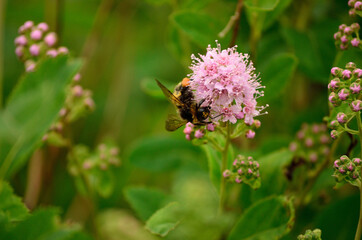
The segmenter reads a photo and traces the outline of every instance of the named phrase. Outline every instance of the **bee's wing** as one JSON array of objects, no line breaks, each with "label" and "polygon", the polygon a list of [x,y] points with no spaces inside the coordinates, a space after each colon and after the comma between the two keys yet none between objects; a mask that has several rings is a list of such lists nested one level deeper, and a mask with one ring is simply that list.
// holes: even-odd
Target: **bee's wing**
[{"label": "bee's wing", "polygon": [[186,105],[182,102],[176,97],[162,84],[156,79],[156,81],[158,85],[164,94],[167,98],[167,99],[171,101],[171,103],[172,103],[177,106],[182,106]]},{"label": "bee's wing", "polygon": [[174,131],[181,127],[181,126],[185,125],[187,121],[185,120],[183,120],[178,116],[174,114],[169,114],[167,119],[166,122],[165,126],[167,131]]}]

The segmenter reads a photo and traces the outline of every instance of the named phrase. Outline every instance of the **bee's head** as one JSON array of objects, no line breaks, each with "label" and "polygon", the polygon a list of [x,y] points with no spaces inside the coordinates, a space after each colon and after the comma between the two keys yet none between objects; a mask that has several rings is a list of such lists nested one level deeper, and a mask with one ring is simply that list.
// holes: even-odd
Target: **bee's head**
[{"label": "bee's head", "polygon": [[210,107],[208,106],[204,107],[202,107],[198,108],[197,113],[197,118],[202,121],[207,119],[210,115]]}]

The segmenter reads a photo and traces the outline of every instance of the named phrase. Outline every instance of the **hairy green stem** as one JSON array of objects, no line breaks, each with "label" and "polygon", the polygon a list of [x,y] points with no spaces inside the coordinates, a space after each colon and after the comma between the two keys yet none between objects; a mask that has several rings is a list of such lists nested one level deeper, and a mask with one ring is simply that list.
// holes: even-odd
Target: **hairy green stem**
[{"label": "hairy green stem", "polygon": [[[231,129],[229,124],[228,122],[226,126],[227,130],[226,141],[225,146],[222,153],[222,159],[221,170],[221,174],[225,171],[227,164],[228,151],[231,139],[230,136]],[[219,211],[220,215],[223,211],[225,198],[225,186],[226,182],[224,177],[221,175],[220,192]]]},{"label": "hairy green stem", "polygon": [[[359,187],[360,193],[360,209],[359,220],[356,232],[355,239],[356,240],[360,240],[362,233],[362,187],[360,183]],[[361,159],[362,157],[362,126],[360,112],[357,112],[356,116],[359,133],[360,142],[361,150]],[[361,175],[362,177],[362,173],[361,171]],[[362,172],[362,169],[361,170]]]}]

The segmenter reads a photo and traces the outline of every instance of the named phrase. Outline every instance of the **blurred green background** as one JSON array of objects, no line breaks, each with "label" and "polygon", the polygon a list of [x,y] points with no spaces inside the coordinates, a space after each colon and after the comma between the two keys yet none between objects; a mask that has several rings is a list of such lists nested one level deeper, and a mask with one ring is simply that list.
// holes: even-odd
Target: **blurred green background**
[{"label": "blurred green background", "polygon": [[[84,64],[81,70],[83,86],[92,90],[96,108],[92,114],[72,125],[74,142],[94,147],[105,139],[113,139],[121,150],[122,166],[114,170],[116,178],[114,192],[109,198],[99,198],[100,224],[108,224],[109,219],[122,219],[125,223],[136,222],[132,225],[118,230],[126,235],[119,238],[109,233],[114,230],[111,226],[102,226],[108,239],[154,239],[148,234],[141,231],[142,227],[124,196],[129,186],[144,186],[161,189],[167,193],[178,192],[177,184],[189,186],[182,180],[201,175],[200,186],[209,186],[207,160],[203,151],[185,140],[181,129],[171,134],[164,129],[164,122],[168,113],[175,111],[153,82],[156,77],[171,89],[190,72],[191,54],[204,53],[208,43],[215,47],[215,39],[220,41],[222,48],[227,48],[231,38],[232,30],[223,38],[217,37],[234,13],[237,1],[233,0],[143,0],[3,0],[3,6],[3,72],[3,101],[7,98],[24,71],[23,64],[16,58],[14,42],[18,27],[28,20],[49,23],[51,30],[59,32],[60,45],[69,47],[72,56],[83,59]],[[257,130],[256,138],[250,141],[243,140],[235,142],[236,149],[242,153],[247,153],[260,158],[289,145],[303,122],[321,122],[324,116],[328,115],[327,86],[332,66],[343,66],[351,60],[362,66],[361,51],[352,49],[339,53],[334,45],[333,34],[341,23],[350,24],[358,19],[349,18],[347,1],[333,0],[280,0],[273,3],[279,4],[277,10],[262,12],[254,22],[243,6],[236,43],[240,52],[249,53],[262,82],[266,86],[265,97],[259,99],[262,105],[269,104],[268,114],[260,117],[263,126]],[[320,203],[322,196],[297,214],[298,220],[292,236],[300,233],[310,226],[322,228],[324,239],[352,239],[357,221],[358,201],[357,190],[347,187],[337,192],[332,189],[334,182],[329,171],[320,183],[327,196],[326,202]],[[76,192],[72,179],[66,170],[64,157],[60,154],[50,182],[41,195],[40,205],[59,206],[63,218],[71,206]],[[24,196],[27,169],[24,168],[12,178],[11,182],[17,194]],[[127,235],[130,228],[142,232],[139,236]],[[165,205],[160,201],[153,206],[155,210]],[[350,213],[352,221],[348,223],[343,221]],[[207,194],[215,194],[214,190],[205,190]],[[180,235],[171,239],[186,239]],[[122,210],[105,211],[114,207]],[[267,182],[271,186],[279,183]],[[206,234],[202,239],[209,239]]]}]

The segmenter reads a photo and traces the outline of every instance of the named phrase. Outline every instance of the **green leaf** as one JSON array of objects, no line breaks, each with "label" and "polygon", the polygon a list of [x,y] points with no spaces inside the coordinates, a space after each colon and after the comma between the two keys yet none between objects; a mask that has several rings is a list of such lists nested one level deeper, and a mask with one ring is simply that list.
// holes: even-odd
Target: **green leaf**
[{"label": "green leaf", "polygon": [[103,170],[98,168],[94,170],[97,172],[95,173],[96,179],[95,178],[96,184],[95,182],[97,191],[102,197],[108,197],[112,194],[114,187],[115,183],[114,182],[114,176],[113,176],[111,171],[109,170]]},{"label": "green leaf", "polygon": [[145,221],[154,213],[163,206],[166,201],[166,194],[158,189],[153,189],[142,187],[128,187],[125,191],[125,197],[139,217],[144,221]]},{"label": "green leaf", "polygon": [[291,78],[295,70],[297,65],[297,61],[294,55],[286,53],[275,56],[265,68],[265,70],[261,70],[261,76],[262,82],[266,87],[265,94],[261,101],[265,102],[269,102],[280,96],[286,86],[288,82]]},{"label": "green leaf", "polygon": [[[141,90],[150,96],[151,96],[158,99],[164,99],[166,100],[165,96],[162,91],[157,84],[155,80],[157,78],[145,78],[143,79],[142,79],[140,84],[141,86]],[[161,83],[167,88],[171,91],[173,90],[175,84],[174,83],[170,83],[164,80],[160,80]]]},{"label": "green leaf", "polygon": [[146,169],[150,171],[164,171],[173,170],[180,166],[181,162],[185,160],[197,160],[200,156],[200,150],[185,140],[175,139],[167,137],[147,137],[140,140],[134,144],[130,151],[129,156],[129,161],[134,165],[138,167]]},{"label": "green leaf", "polygon": [[41,237],[56,230],[55,221],[56,223],[56,215],[57,211],[54,209],[43,209],[35,212],[29,217],[23,221],[18,224],[2,237],[0,233],[0,239],[24,240],[37,240]]},{"label": "green leaf", "polygon": [[[6,170],[7,177],[12,174],[25,164],[27,158],[36,147],[40,145],[40,140],[58,116],[59,111],[64,104],[65,96],[65,88],[79,69],[81,65],[80,61],[69,61],[67,57],[64,56],[53,59],[47,59],[39,64],[35,72],[29,73],[24,75],[8,100],[4,111],[0,112],[1,132],[7,133],[5,136],[0,134],[0,166],[2,166],[2,170],[1,174],[4,175]],[[7,159],[6,166],[3,166],[7,155]]]},{"label": "green leaf", "polygon": [[178,202],[172,202],[152,215],[146,223],[146,229],[150,231],[151,233],[164,237],[171,231],[177,227],[181,220],[181,216],[179,215],[180,207]]},{"label": "green leaf", "polygon": [[202,149],[203,149],[207,157],[208,163],[209,172],[209,176],[213,184],[218,191],[220,188],[220,181],[222,176],[220,168],[222,167],[220,166],[221,160],[221,154],[209,145],[205,145],[207,144],[203,145],[202,144]]},{"label": "green leaf", "polygon": [[247,207],[252,203],[274,194],[283,194],[286,188],[288,183],[283,170],[284,166],[291,162],[294,154],[287,149],[280,149],[264,156],[258,159],[260,166],[261,186],[258,190],[252,191],[247,188],[242,188],[241,199],[243,207]]},{"label": "green leaf", "polygon": [[180,7],[187,10],[187,9],[200,10],[204,8],[208,5],[217,0],[202,0],[204,1],[196,0],[183,0],[185,1],[181,1],[180,4],[181,5]]},{"label": "green leaf", "polygon": [[172,14],[171,19],[175,25],[177,27],[187,35],[191,40],[200,45],[200,47],[204,47],[214,42],[217,37],[218,31],[220,31],[223,27],[221,23],[209,15],[197,12],[185,11],[180,11]]},{"label": "green leaf", "polygon": [[170,0],[146,0],[146,2],[150,3],[148,4],[159,5],[166,4],[166,3],[170,4],[173,2]]},{"label": "green leaf", "polygon": [[6,219],[6,221],[18,221],[24,219],[27,215],[28,217],[28,210],[22,202],[20,198],[15,195],[14,194],[12,189],[8,183],[6,182],[0,182],[0,215],[3,215]]},{"label": "green leaf", "polygon": [[260,201],[248,208],[233,228],[227,240],[241,240],[245,239],[250,240],[267,240],[280,239],[284,235],[289,232],[292,227],[294,219],[294,209],[291,201],[282,196],[275,197],[275,196]]},{"label": "green leaf", "polygon": [[274,10],[277,6],[279,2],[279,0],[257,0],[259,1],[251,0],[246,0],[245,3],[244,3],[247,8],[254,11],[270,11]]},{"label": "green leaf", "polygon": [[264,21],[264,22],[262,25],[263,30],[265,30],[271,26],[284,11],[290,4],[293,1],[291,0],[279,0],[279,1],[275,8],[271,11],[263,13],[259,13],[261,14],[265,14]]},{"label": "green leaf", "polygon": [[328,76],[325,71],[322,59],[317,49],[318,49],[317,43],[311,37],[311,36],[306,33],[302,32],[298,32],[297,30],[284,28],[282,31],[282,33],[289,45],[293,48],[296,55],[298,59],[300,68],[307,76],[316,81],[322,83],[327,83],[328,79]]}]

